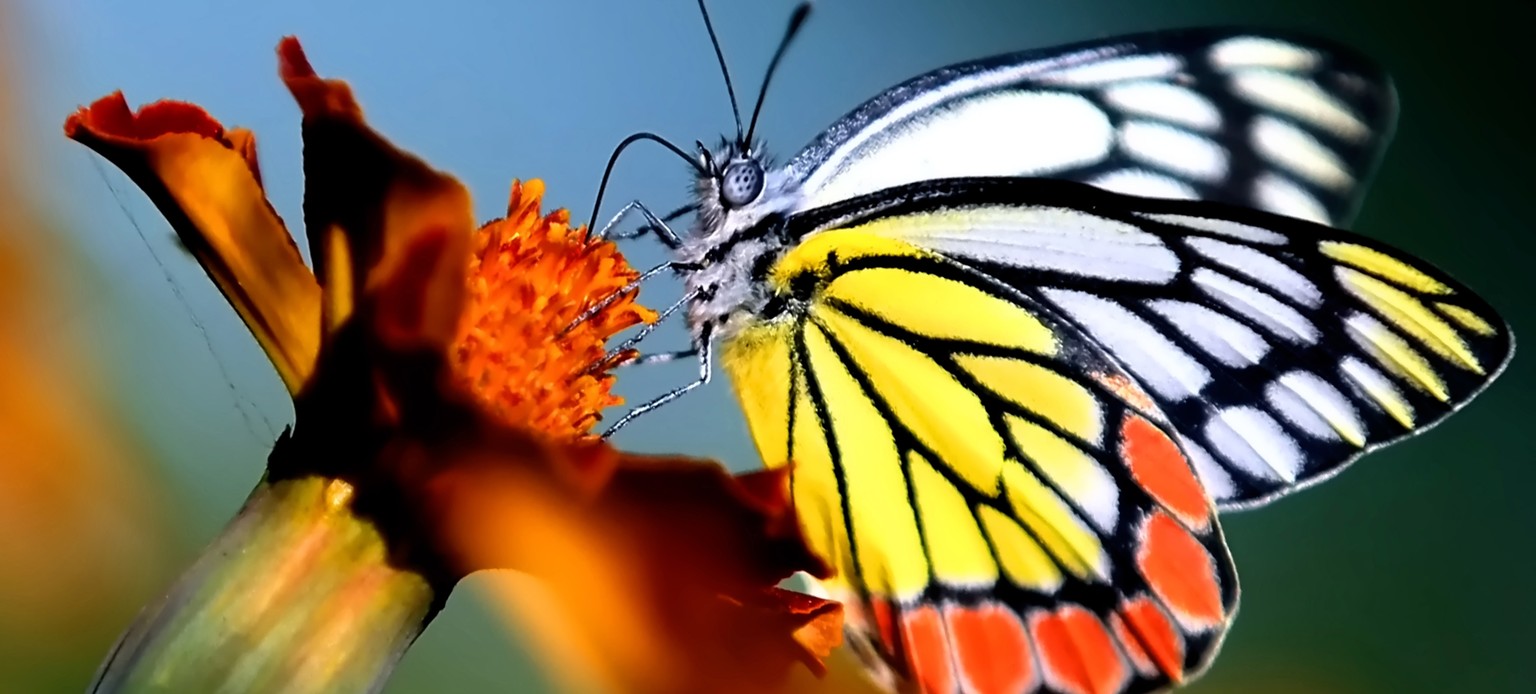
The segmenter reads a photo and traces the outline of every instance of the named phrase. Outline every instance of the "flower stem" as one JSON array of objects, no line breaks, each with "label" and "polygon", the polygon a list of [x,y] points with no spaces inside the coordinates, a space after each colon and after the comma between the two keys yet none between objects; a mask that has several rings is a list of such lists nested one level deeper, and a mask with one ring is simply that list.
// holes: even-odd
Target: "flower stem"
[{"label": "flower stem", "polygon": [[128,629],[102,667],[91,692],[371,692],[380,689],[398,660],[436,612],[436,592],[421,574],[389,565],[384,540],[372,524],[351,511],[352,486],[344,481],[311,476],[259,484],[236,517],[159,603],[147,608]]}]

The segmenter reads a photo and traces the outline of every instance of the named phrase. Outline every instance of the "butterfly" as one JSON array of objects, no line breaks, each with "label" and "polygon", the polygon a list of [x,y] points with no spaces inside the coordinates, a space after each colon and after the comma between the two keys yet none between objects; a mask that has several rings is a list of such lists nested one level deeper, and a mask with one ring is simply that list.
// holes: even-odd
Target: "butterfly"
[{"label": "butterfly", "polygon": [[[771,166],[753,137],[762,95],[745,134],[690,158],[698,174],[692,203],[664,220],[641,209],[673,255],[686,292],[663,316],[685,308],[700,378],[630,412],[609,431],[709,380],[716,344],[761,457],[769,465],[792,465],[792,494],[805,536],[838,573],[827,588],[849,607],[851,641],[877,663],[930,692],[1141,692],[1187,682],[1207,668],[1235,614],[1239,584],[1216,513],[1259,504],[1327,478],[1363,454],[1432,426],[1487,387],[1513,354],[1513,335],[1490,305],[1444,273],[1387,245],[1345,231],[1394,127],[1397,99],[1386,73],[1344,46],[1296,35],[1225,27],[1147,33],[1006,55],[937,69],[889,89],[845,115],[782,166]],[[678,237],[664,223],[689,210],[696,215],[691,233]],[[771,66],[806,17],[799,8]]]}]

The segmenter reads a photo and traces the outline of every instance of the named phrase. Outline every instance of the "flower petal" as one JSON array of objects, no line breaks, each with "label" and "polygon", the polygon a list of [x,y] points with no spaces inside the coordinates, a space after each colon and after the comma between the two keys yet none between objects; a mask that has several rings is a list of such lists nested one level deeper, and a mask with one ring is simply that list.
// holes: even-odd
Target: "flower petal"
[{"label": "flower petal", "polygon": [[[730,645],[737,654],[753,654],[746,662],[740,663],[740,670],[726,674],[735,680],[754,681],[780,677],[785,663],[800,662],[818,677],[826,673],[825,661],[842,642],[843,612],[841,603],[774,587],[746,593],[739,602],[728,600],[745,613],[738,618],[750,627],[733,629],[730,633],[741,640]],[[755,673],[748,671],[754,666],[767,666],[768,672]]]},{"label": "flower petal", "polygon": [[[286,37],[278,46],[281,76],[303,112],[306,230],[319,277],[327,295],[324,304],[328,312],[348,311],[375,293],[376,327],[385,327],[391,348],[418,347],[443,351],[454,337],[463,308],[465,263],[474,226],[469,193],[458,181],[397,148],[365,124],[361,112],[345,82],[320,79],[313,70],[296,38]],[[327,327],[339,326],[348,316],[330,314],[325,317]],[[405,306],[391,300],[410,293],[418,293],[416,300]],[[431,248],[430,259],[419,256],[415,251]]]},{"label": "flower petal", "polygon": [[65,121],[65,135],[88,146],[119,167],[148,195],[256,337],[292,394],[297,392],[311,373],[319,350],[319,287],[282,222],[265,198],[256,161],[254,136],[242,129],[227,130],[194,104],[162,100],[132,112],[119,91],[77,111]]},{"label": "flower petal", "polygon": [[512,437],[502,454],[490,437],[477,442],[462,433],[453,439],[470,457],[454,456],[438,445],[430,481],[410,486],[425,492],[418,516],[432,529],[454,575],[490,568],[513,568],[541,578],[559,609],[563,630],[575,630],[580,648],[558,654],[577,661],[564,663],[625,692],[685,692],[742,691],[741,683],[780,680],[801,664],[819,673],[822,659],[840,641],[841,605],[776,589],[776,584],[798,570],[825,577],[829,569],[807,548],[789,503],[787,472],[778,470],[734,476],[711,460],[609,453],[607,466],[590,464],[594,451],[612,450],[604,442],[571,447],[548,440],[539,446]]}]

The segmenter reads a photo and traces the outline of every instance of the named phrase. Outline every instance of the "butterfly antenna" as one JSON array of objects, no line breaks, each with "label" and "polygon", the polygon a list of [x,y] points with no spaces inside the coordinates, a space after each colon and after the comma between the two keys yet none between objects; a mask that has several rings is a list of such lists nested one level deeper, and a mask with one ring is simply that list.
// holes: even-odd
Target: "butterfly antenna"
[{"label": "butterfly antenna", "polygon": [[742,143],[742,123],[737,98],[734,91],[734,87],[724,58],[722,49],[705,4],[705,0],[698,0],[698,5],[726,85],[731,104],[736,127],[736,139],[738,143]]},{"label": "butterfly antenna", "polygon": [[590,235],[595,223],[613,170],[618,159],[624,150],[630,145],[643,140],[652,141],[660,144],[687,162],[704,177],[713,176],[712,171],[708,170],[703,163],[666,139],[649,132],[637,132],[627,137],[616,146],[609,159],[603,173],[587,228],[586,234]]},{"label": "butterfly antenna", "polygon": [[751,141],[771,81],[788,47],[808,17],[811,10],[812,2],[806,1],[798,5],[792,13],[787,29],[774,54],[761,85],[759,94],[755,104],[745,140],[740,142],[744,150]]}]

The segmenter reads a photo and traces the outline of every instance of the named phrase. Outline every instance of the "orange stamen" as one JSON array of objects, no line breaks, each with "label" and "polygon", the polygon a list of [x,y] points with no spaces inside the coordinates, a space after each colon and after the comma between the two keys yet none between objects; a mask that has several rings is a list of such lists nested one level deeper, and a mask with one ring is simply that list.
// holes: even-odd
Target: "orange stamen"
[{"label": "orange stamen", "polygon": [[619,299],[567,332],[561,333],[586,309],[624,286],[638,275],[610,242],[587,239],[584,228],[569,226],[569,212],[563,209],[541,216],[542,181],[535,179],[526,183],[514,182],[506,218],[490,222],[474,236],[468,276],[469,299],[452,356],[458,374],[485,407],[507,421],[560,437],[586,437],[602,410],[623,401],[611,393],[611,376],[602,369],[586,371],[604,358],[606,341],[620,330],[655,319],[655,313],[635,303],[633,293]]}]

